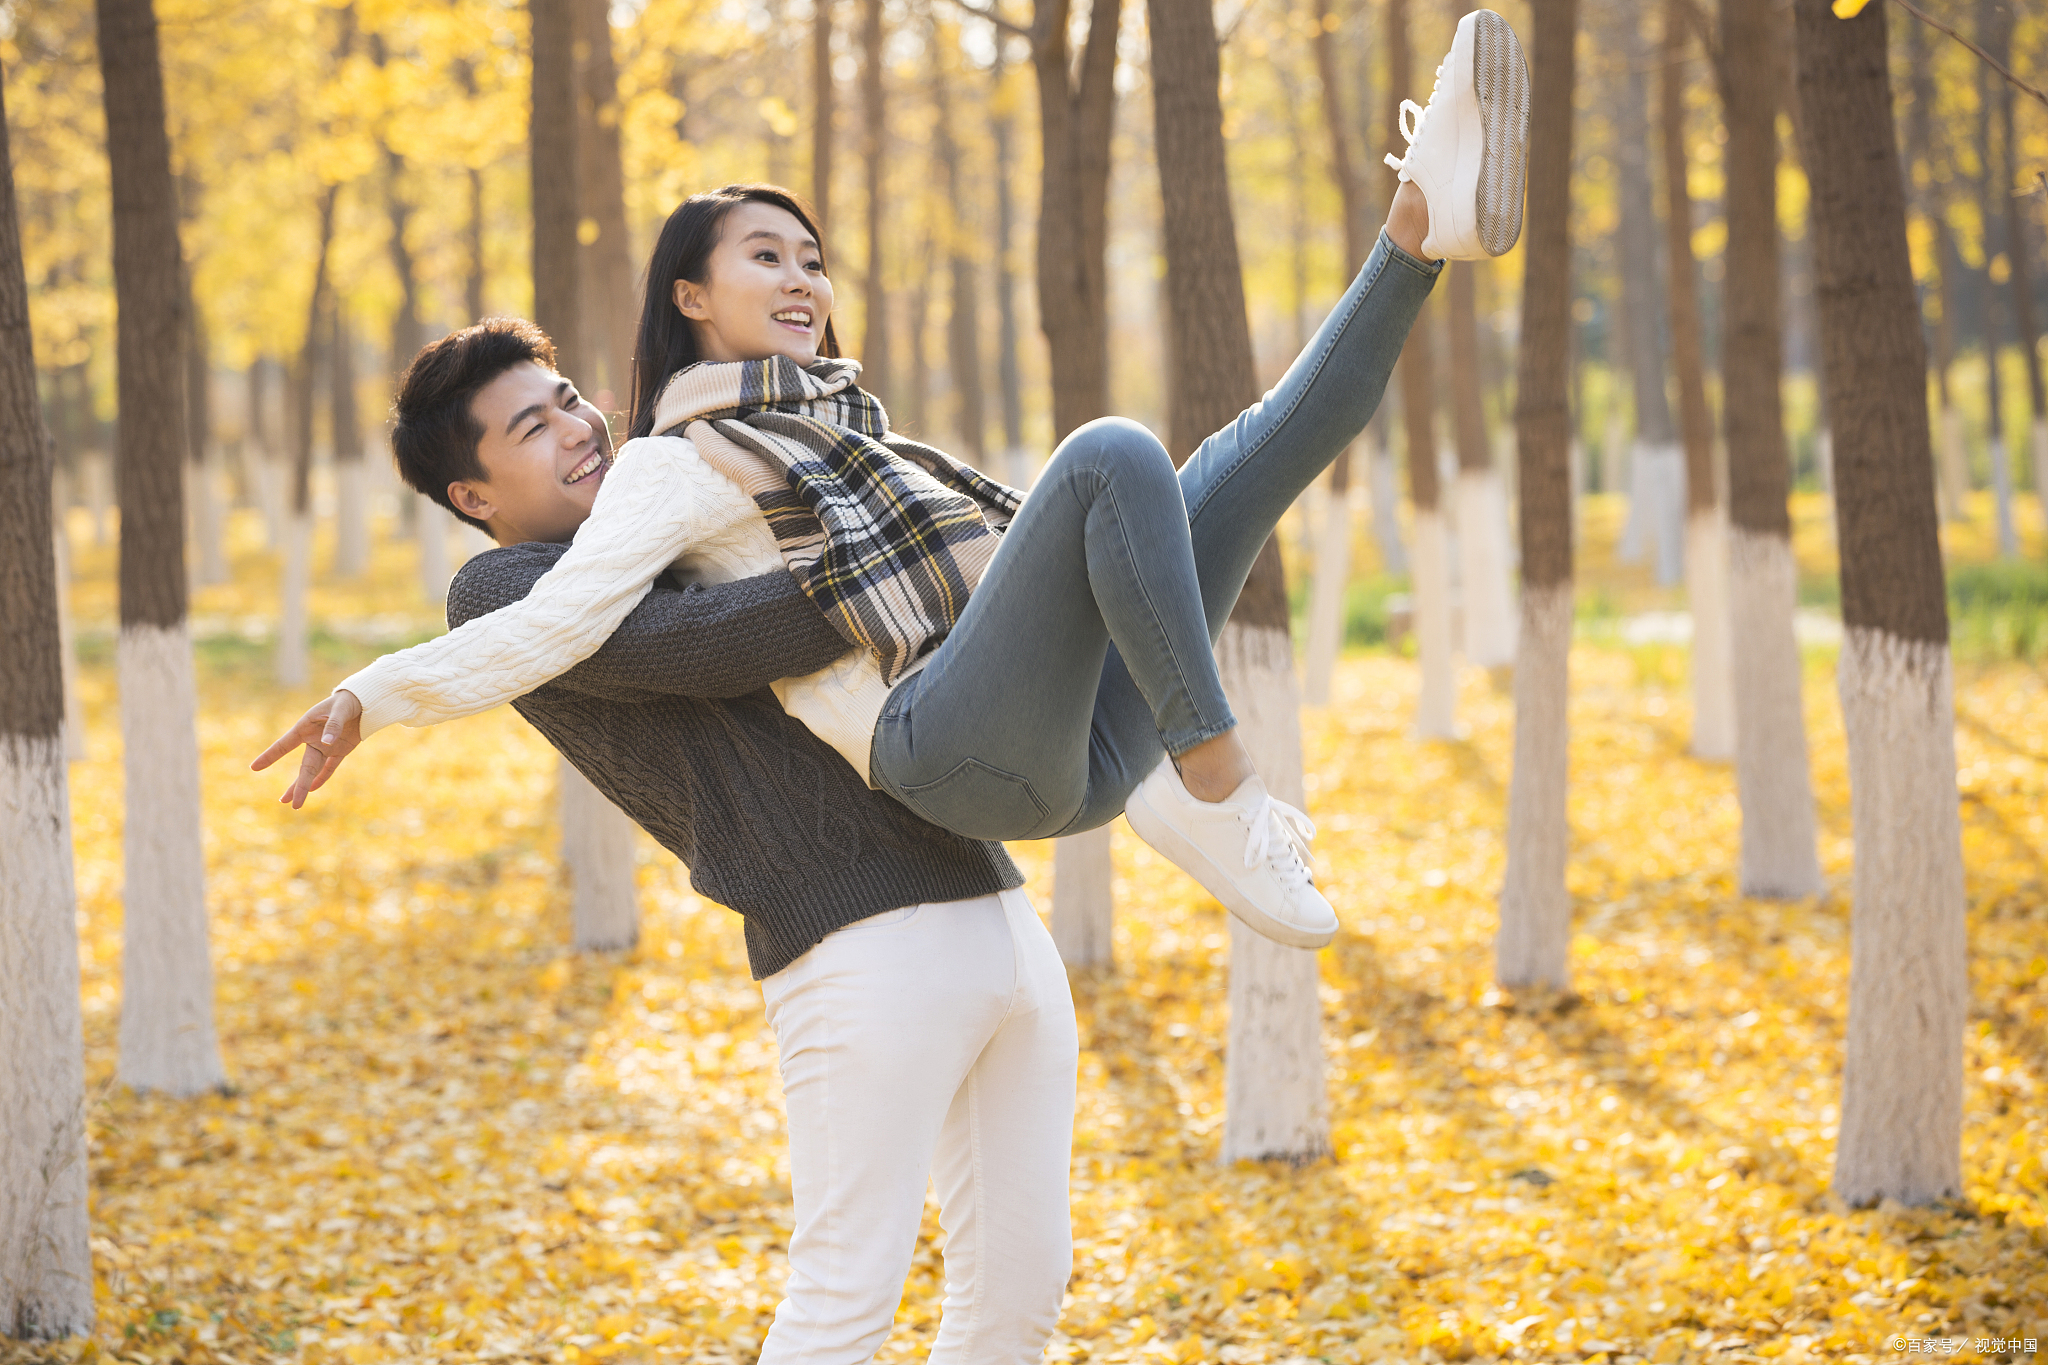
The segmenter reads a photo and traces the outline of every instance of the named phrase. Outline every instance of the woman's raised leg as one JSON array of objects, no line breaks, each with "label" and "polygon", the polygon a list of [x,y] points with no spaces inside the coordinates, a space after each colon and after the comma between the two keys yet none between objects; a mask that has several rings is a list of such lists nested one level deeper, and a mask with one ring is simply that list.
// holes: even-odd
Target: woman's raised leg
[{"label": "woman's raised leg", "polygon": [[[1220,635],[1262,545],[1301,492],[1357,435],[1376,410],[1403,344],[1442,267],[1403,251],[1384,231],[1351,286],[1274,389],[1199,447],[1179,471],[1201,597],[1211,641]],[[1105,659],[1091,731],[1090,781],[1082,810],[1066,833],[1097,827],[1121,814],[1132,792],[1158,764],[1163,752],[1144,720],[1142,701],[1117,650]]]}]

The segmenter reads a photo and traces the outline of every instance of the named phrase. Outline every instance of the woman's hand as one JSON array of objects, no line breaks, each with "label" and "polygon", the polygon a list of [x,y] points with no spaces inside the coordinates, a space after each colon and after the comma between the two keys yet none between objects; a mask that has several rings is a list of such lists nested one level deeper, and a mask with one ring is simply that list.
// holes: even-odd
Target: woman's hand
[{"label": "woman's hand", "polygon": [[252,770],[262,771],[303,744],[306,750],[297,776],[279,800],[299,810],[309,794],[324,785],[343,759],[361,743],[360,727],[361,705],[353,694],[342,689],[315,705],[288,731],[253,761]]}]

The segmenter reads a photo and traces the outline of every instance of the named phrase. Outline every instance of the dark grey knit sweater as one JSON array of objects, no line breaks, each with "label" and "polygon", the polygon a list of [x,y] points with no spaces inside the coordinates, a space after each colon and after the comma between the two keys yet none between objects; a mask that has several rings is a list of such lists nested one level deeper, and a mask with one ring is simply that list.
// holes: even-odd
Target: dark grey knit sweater
[{"label": "dark grey knit sweater", "polygon": [[[695,891],[742,914],[753,977],[773,975],[835,929],[888,908],[977,897],[1020,885],[1023,878],[999,843],[968,840],[931,825],[882,792],[871,790],[840,755],[784,711],[766,687],[772,680],[815,672],[845,652],[846,644],[786,572],[726,584],[684,587],[665,577],[596,654],[513,705],[601,791],[689,867]],[[450,628],[524,597],[567,546],[531,543],[492,550],[470,559],[451,584],[447,605]]]}]

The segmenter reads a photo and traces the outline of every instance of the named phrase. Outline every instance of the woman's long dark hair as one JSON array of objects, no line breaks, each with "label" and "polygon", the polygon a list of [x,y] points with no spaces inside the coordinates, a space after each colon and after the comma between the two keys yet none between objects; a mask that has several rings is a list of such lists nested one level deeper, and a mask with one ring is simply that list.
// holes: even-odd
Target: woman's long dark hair
[{"label": "woman's long dark hair", "polygon": [[[633,402],[629,438],[652,434],[655,406],[661,390],[670,376],[702,359],[695,331],[674,303],[674,284],[679,280],[704,283],[710,255],[720,241],[725,219],[741,202],[760,202],[789,211],[819,243],[823,262],[823,238],[802,198],[785,189],[767,184],[734,184],[688,197],[667,219],[649,260],[643,310],[637,334],[633,367]],[[821,356],[838,357],[841,352],[828,317],[819,350]]]}]

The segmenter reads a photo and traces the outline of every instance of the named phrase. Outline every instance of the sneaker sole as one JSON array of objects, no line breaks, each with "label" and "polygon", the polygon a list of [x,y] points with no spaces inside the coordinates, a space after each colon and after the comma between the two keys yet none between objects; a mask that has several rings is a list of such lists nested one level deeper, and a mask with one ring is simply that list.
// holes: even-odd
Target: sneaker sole
[{"label": "sneaker sole", "polygon": [[1334,939],[1334,931],[1320,933],[1289,926],[1271,917],[1238,892],[1231,878],[1151,807],[1142,786],[1128,800],[1125,815],[1133,830],[1149,845],[1170,859],[1249,927],[1265,937],[1288,946],[1306,949],[1319,949]]},{"label": "sneaker sole", "polygon": [[1511,250],[1518,240],[1523,218],[1530,94],[1528,70],[1519,41],[1508,21],[1488,9],[1473,15],[1473,80],[1480,111],[1483,141],[1474,199],[1477,229],[1485,250],[1495,258]]}]

